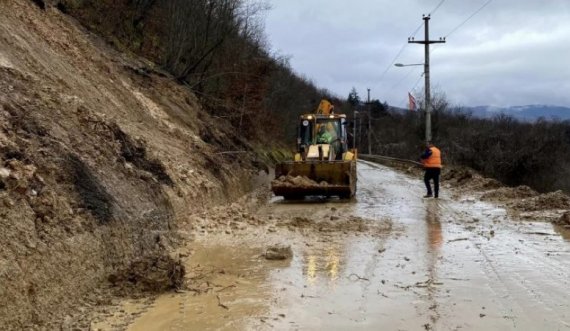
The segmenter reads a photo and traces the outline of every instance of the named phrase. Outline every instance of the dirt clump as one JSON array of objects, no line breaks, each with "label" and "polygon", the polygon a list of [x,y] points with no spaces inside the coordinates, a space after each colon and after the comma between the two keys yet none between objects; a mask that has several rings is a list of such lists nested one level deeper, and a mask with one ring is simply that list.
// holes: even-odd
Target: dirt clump
[{"label": "dirt clump", "polygon": [[321,233],[342,233],[346,234],[353,233],[368,233],[372,235],[375,235],[388,232],[392,229],[392,222],[388,219],[373,220],[355,216],[349,216],[325,215],[322,220],[316,220],[305,217],[296,217],[286,220],[279,220],[276,225],[282,227],[286,227],[291,231],[295,231],[299,230],[304,231],[313,231]]},{"label": "dirt clump", "polygon": [[288,228],[289,227],[296,228],[306,228],[314,225],[314,221],[308,218],[304,217],[294,217],[292,220],[287,223]]},{"label": "dirt clump", "polygon": [[265,225],[268,220],[255,214],[253,210],[258,202],[266,200],[262,193],[258,192],[254,192],[254,194],[248,195],[234,203],[227,206],[219,206],[190,216],[183,222],[193,231],[197,233],[209,233],[224,232],[229,233],[241,230],[245,230],[250,226],[256,226]]},{"label": "dirt clump", "polygon": [[183,288],[185,271],[185,268],[181,261],[165,254],[157,254],[135,260],[127,267],[122,269],[107,278],[119,295],[132,295],[137,293],[146,292],[156,293]]},{"label": "dirt clump", "polygon": [[460,167],[451,167],[449,168],[444,168],[441,177],[442,181],[452,181],[456,183],[463,183],[472,179],[476,174],[471,169]]},{"label": "dirt clump", "polygon": [[529,211],[536,211],[558,209],[570,209],[570,197],[563,192],[559,190],[559,191],[552,192],[540,195],[514,202],[510,206],[516,210]]},{"label": "dirt clump", "polygon": [[284,260],[292,258],[293,254],[292,250],[290,245],[286,245],[278,244],[279,245],[275,245],[268,247],[264,255],[267,260]]},{"label": "dirt clump", "polygon": [[555,224],[561,226],[565,228],[570,229],[570,211],[567,211],[558,219],[552,222]]},{"label": "dirt clump", "polygon": [[491,178],[481,177],[475,177],[471,183],[472,187],[477,189],[486,190],[497,189],[505,186],[502,183],[497,180]]},{"label": "dirt clump", "polygon": [[495,190],[484,193],[481,197],[481,200],[490,201],[494,200],[497,201],[506,201],[514,199],[521,199],[533,197],[537,195],[538,193],[527,186],[523,186],[513,187],[502,187]]},{"label": "dirt clump", "polygon": [[376,220],[363,218],[356,216],[350,216],[347,218],[337,218],[336,216],[332,216],[319,224],[319,231],[324,232],[332,232],[353,233],[368,233],[372,235],[380,235],[388,233],[392,230],[392,221],[388,218],[383,218]]},{"label": "dirt clump", "polygon": [[464,167],[451,166],[443,169],[441,177],[442,181],[448,181],[455,184],[462,186],[466,185],[469,189],[486,190],[495,189],[503,187],[504,185],[498,181],[494,179],[485,177],[480,174],[472,169]]}]

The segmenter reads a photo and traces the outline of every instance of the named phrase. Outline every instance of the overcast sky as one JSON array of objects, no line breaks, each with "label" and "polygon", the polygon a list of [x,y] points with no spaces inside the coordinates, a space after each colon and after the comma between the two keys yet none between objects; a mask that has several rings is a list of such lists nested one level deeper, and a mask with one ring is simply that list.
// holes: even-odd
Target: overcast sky
[{"label": "overcast sky", "polygon": [[[535,104],[570,106],[570,0],[494,0],[470,20],[450,33],[489,0],[445,0],[430,20],[430,39],[447,36],[447,44],[431,46],[431,88],[444,92],[452,104],[468,106],[486,105],[505,106]],[[403,108],[407,101],[407,93],[418,81],[423,71],[423,66],[400,68],[389,65],[422,22],[421,17],[436,8],[440,0],[270,0],[272,8],[266,15],[266,32],[273,51],[281,55],[291,56],[291,64],[295,71],[311,79],[320,87],[326,88],[345,98],[353,86],[365,97],[367,87],[372,89],[371,96]],[[411,44],[406,46],[395,62],[404,63],[423,63],[424,55],[423,45]],[[423,78],[417,84],[415,92],[419,94],[424,89]],[[417,40],[423,40],[423,26],[415,36]]]}]

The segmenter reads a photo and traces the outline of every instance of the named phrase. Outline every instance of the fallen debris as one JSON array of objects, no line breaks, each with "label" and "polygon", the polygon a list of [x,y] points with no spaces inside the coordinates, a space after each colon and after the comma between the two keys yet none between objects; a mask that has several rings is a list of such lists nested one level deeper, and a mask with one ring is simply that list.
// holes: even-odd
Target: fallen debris
[{"label": "fallen debris", "polygon": [[284,260],[289,259],[293,257],[293,253],[291,247],[292,246],[279,245],[276,245],[268,247],[265,253],[265,258],[268,260]]},{"label": "fallen debris", "polygon": [[457,183],[461,183],[466,181],[472,179],[474,175],[473,171],[467,168],[451,168],[444,170],[444,172],[442,175],[442,180],[447,181],[453,181]]},{"label": "fallen debris", "polygon": [[128,267],[117,272],[107,278],[120,294],[124,294],[133,293],[133,291],[158,293],[166,291],[179,289],[183,287],[185,269],[180,260],[175,260],[167,255],[155,255],[140,259],[134,262]]},{"label": "fallen debris", "polygon": [[570,209],[570,197],[563,192],[564,191],[557,191],[539,195],[531,198],[524,199],[520,201],[515,202],[510,206],[513,208],[524,211],[539,211],[557,209]]},{"label": "fallen debris", "polygon": [[295,217],[290,220],[285,220],[278,223],[276,225],[286,227],[290,230],[293,231],[297,229],[308,229],[324,233],[342,232],[345,233],[369,233],[373,235],[379,235],[384,234],[392,230],[392,221],[388,218],[383,218],[379,220],[366,219],[361,217],[351,216],[344,218],[340,217],[334,216],[332,222],[330,216],[325,216],[323,221],[318,221],[305,217]]},{"label": "fallen debris", "polygon": [[520,199],[533,197],[539,194],[528,186],[524,186],[512,187],[502,187],[492,191],[485,193],[481,196],[481,200],[490,201],[492,200],[497,201],[505,201],[513,199]]},{"label": "fallen debris", "polygon": [[553,221],[554,224],[561,226],[565,228],[570,228],[570,211],[567,211],[569,212],[565,212],[558,220]]}]

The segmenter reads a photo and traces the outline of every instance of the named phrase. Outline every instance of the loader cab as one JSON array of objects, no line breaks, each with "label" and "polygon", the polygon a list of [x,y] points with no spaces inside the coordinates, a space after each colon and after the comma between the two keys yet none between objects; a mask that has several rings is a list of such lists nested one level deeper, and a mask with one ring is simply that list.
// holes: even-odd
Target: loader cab
[{"label": "loader cab", "polygon": [[320,146],[317,148],[328,150],[330,148],[334,149],[334,159],[342,159],[342,155],[347,151],[347,127],[346,115],[322,115],[308,114],[301,116],[299,125],[297,141],[297,148],[303,159],[305,159],[311,146]]}]

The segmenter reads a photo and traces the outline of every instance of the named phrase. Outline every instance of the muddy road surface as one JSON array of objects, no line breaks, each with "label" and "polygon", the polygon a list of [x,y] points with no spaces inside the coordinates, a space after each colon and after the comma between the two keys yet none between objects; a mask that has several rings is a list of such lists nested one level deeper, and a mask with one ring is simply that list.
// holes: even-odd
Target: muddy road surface
[{"label": "muddy road surface", "polygon": [[[443,187],[442,199],[422,199],[423,189],[421,181],[383,166],[361,161],[359,165],[359,187],[357,197],[353,202],[309,200],[288,203],[276,197],[255,214],[262,224],[242,226],[230,231],[201,231],[196,235],[186,265],[191,286],[182,293],[162,295],[155,299],[126,300],[92,324],[92,330],[158,330],[570,330],[570,233],[545,222],[521,222],[508,215],[501,206],[482,202],[457,188]],[[293,258],[278,261],[266,260],[263,253],[272,244],[291,245]]]}]

